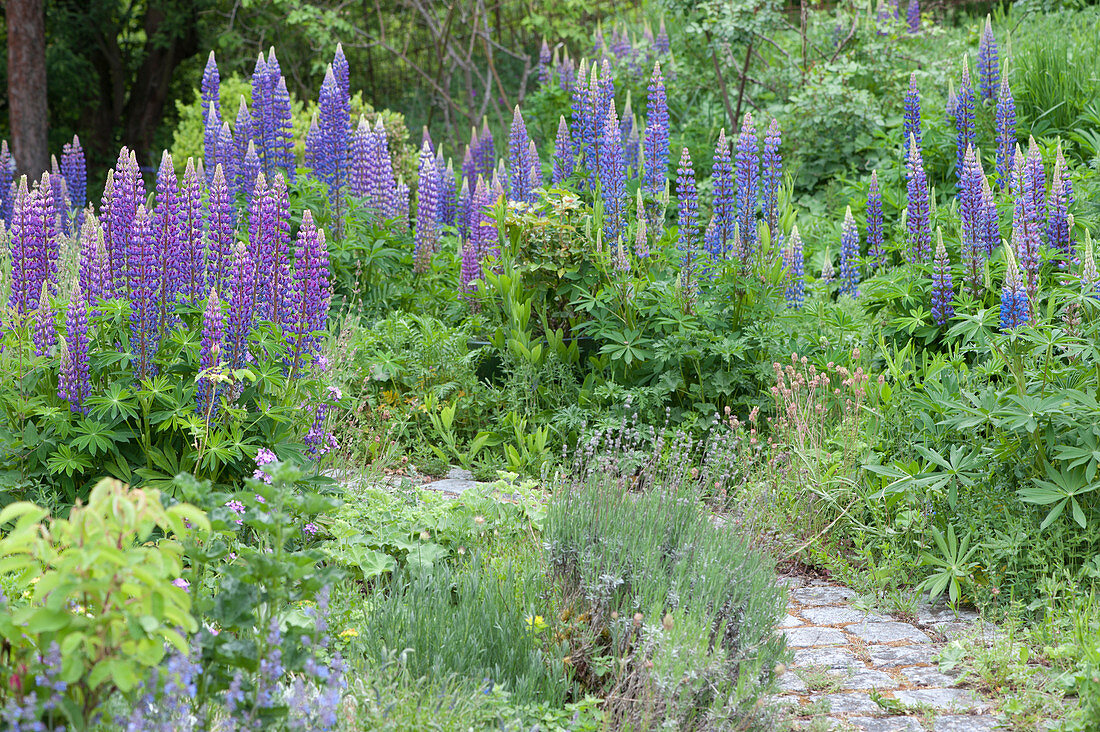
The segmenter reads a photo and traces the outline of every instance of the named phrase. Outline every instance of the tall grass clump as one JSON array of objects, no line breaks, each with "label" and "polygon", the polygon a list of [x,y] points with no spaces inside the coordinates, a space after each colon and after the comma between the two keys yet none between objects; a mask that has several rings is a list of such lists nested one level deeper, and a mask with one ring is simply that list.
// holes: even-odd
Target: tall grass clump
[{"label": "tall grass clump", "polygon": [[582,686],[605,697],[607,721],[615,729],[740,729],[766,725],[761,698],[784,651],[784,643],[772,631],[785,605],[785,593],[777,586],[771,562],[749,547],[741,533],[713,521],[700,502],[699,484],[712,478],[705,455],[712,446],[681,434],[669,440],[624,425],[594,438],[581,452],[571,471],[560,479],[549,508],[544,538],[551,573],[563,596],[562,620],[575,619],[572,631],[564,631],[570,643],[569,665]]}]

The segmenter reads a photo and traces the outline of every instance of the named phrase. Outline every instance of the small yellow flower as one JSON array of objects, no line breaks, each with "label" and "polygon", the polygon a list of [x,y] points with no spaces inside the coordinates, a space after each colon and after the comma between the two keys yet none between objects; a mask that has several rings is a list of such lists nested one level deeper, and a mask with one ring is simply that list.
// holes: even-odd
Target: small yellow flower
[{"label": "small yellow flower", "polygon": [[340,637],[345,638],[350,638],[359,636],[358,630],[351,628],[347,628],[340,633]]},{"label": "small yellow flower", "polygon": [[525,619],[528,629],[537,633],[543,631],[547,626],[547,625],[544,619],[541,615],[530,616],[529,614]]}]

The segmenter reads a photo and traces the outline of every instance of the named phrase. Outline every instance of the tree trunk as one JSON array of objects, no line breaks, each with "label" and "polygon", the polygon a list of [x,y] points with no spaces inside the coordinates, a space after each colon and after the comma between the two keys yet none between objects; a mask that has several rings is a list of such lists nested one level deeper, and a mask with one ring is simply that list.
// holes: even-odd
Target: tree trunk
[{"label": "tree trunk", "polygon": [[12,150],[19,173],[35,178],[47,169],[49,161],[47,133],[48,127],[44,18],[43,0],[8,0],[6,9],[8,50],[8,89]]}]

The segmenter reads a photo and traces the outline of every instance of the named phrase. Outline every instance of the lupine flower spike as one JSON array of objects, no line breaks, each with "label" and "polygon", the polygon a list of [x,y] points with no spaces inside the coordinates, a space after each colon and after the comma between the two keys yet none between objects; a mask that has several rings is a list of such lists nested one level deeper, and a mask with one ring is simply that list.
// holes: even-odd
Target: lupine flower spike
[{"label": "lupine flower spike", "polygon": [[601,152],[600,157],[599,180],[604,208],[604,237],[608,246],[617,246],[621,236],[625,220],[627,200],[625,186],[625,164],[620,134],[613,99],[609,106],[600,145]]},{"label": "lupine flower spike", "polygon": [[509,162],[509,171],[511,183],[510,194],[510,200],[520,202],[533,202],[533,190],[530,185],[532,164],[528,151],[531,141],[520,109],[517,104],[514,109],[508,144]]},{"label": "lupine flower spike", "polygon": [[751,114],[746,112],[738,138],[735,163],[737,183],[737,223],[742,242],[741,258],[746,264],[755,253],[757,241],[757,215],[759,168],[758,139]]},{"label": "lupine flower spike", "polygon": [[995,120],[997,148],[997,185],[1002,190],[1008,190],[1014,165],[1014,152],[1017,146],[1016,135],[1016,113],[1014,100],[1008,82],[1007,73],[1001,80],[997,101]]},{"label": "lupine flower spike", "polygon": [[567,124],[564,115],[560,116],[555,145],[552,176],[552,182],[554,186],[559,186],[573,174],[574,166],[574,144]]},{"label": "lupine flower spike", "polygon": [[649,248],[646,213],[645,212],[641,190],[639,188],[636,198],[636,227],[634,249],[635,256],[639,259],[640,262],[644,262],[649,256]]},{"label": "lupine flower spike", "polygon": [[910,144],[914,140],[919,151],[922,147],[920,98],[916,83],[916,73],[912,72],[910,78],[909,86],[904,101],[904,120],[903,127],[905,156],[907,160],[910,153]]},{"label": "lupine flower spike", "polygon": [[956,158],[956,167],[957,175],[961,178],[964,165],[964,161],[967,148],[976,145],[975,128],[975,98],[970,76],[968,58],[964,55],[962,75],[955,110],[955,121],[957,133]]},{"label": "lupine flower spike", "polygon": [[931,255],[931,241],[929,199],[927,180],[919,147],[915,140],[911,136],[909,148],[907,190],[907,238],[908,256],[911,261],[927,261]]},{"label": "lupine flower spike", "polygon": [[921,26],[921,14],[919,0],[910,0],[907,11],[907,18],[908,32],[911,34],[916,34],[920,32]]},{"label": "lupine flower spike", "polygon": [[842,231],[840,254],[840,293],[849,295],[854,298],[858,298],[859,294],[858,286],[860,281],[859,265],[858,261],[860,254],[859,232],[849,205],[846,210]]},{"label": "lupine flower spike", "polygon": [[931,303],[931,312],[934,322],[941,326],[954,315],[953,299],[954,299],[952,276],[949,258],[943,242],[942,231],[937,228],[937,245],[933,263]]},{"label": "lupine flower spike", "polygon": [[714,192],[713,209],[715,224],[715,240],[709,243],[708,251],[715,260],[726,256],[733,242],[736,223],[737,203],[734,190],[733,167],[730,155],[730,147],[723,128],[720,132],[714,153],[712,178]]},{"label": "lupine flower spike", "polygon": [[996,102],[1000,81],[1000,71],[997,42],[992,30],[990,15],[987,15],[985,26],[979,45],[978,54],[978,62],[979,84],[982,99],[989,102]]},{"label": "lupine flower spike", "polygon": [[869,267],[871,272],[885,266],[884,233],[881,194],[878,180],[877,171],[873,171],[869,185],[866,212]]},{"label": "lupine flower spike", "polygon": [[1067,182],[1065,172],[1065,161],[1060,144],[1057,149],[1055,167],[1047,205],[1047,218],[1046,227],[1047,243],[1059,252],[1061,266],[1065,267],[1073,256],[1073,248],[1070,233],[1068,210]]},{"label": "lupine flower spike", "polygon": [[646,130],[644,145],[645,171],[643,179],[645,192],[654,201],[664,188],[667,177],[669,150],[669,120],[664,80],[659,62],[654,65],[648,88]]},{"label": "lupine flower spike", "polygon": [[425,141],[420,152],[419,163],[419,182],[417,194],[417,218],[415,236],[415,270],[419,273],[427,272],[430,266],[431,258],[437,247],[438,235],[438,218],[440,178],[429,143]]},{"label": "lupine flower spike", "polygon": [[[770,238],[773,248],[781,249],[781,234],[779,226],[778,194],[782,176],[782,157],[779,150],[781,142],[781,134],[779,125],[776,119],[772,119],[765,135],[761,177],[763,218],[768,228]],[[874,182],[877,188],[877,177]]]},{"label": "lupine flower spike", "polygon": [[66,333],[62,348],[62,360],[58,383],[58,396],[68,402],[71,412],[88,414],[87,400],[91,393],[89,362],[89,344],[87,302],[78,281],[73,286],[66,314]]},{"label": "lupine flower spike", "polygon": [[1006,272],[1001,295],[1000,318],[1000,326],[1002,330],[1012,330],[1028,323],[1030,318],[1028,297],[1020,276],[1016,261],[1010,248],[1006,248]]},{"label": "lupine flower spike", "polygon": [[787,281],[785,292],[787,307],[797,309],[801,307],[805,298],[804,261],[803,245],[797,225],[793,225],[786,246],[782,249]]}]

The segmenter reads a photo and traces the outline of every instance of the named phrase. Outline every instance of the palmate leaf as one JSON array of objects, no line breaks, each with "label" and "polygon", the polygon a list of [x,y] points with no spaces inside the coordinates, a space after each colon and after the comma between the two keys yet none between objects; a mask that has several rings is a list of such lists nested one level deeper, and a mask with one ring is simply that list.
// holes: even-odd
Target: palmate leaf
[{"label": "palmate leaf", "polygon": [[1046,470],[1048,480],[1036,479],[1033,486],[1019,489],[1018,494],[1022,501],[1038,505],[1054,505],[1041,524],[1040,529],[1045,529],[1064,512],[1065,508],[1070,505],[1072,518],[1082,529],[1087,528],[1087,519],[1077,497],[1100,489],[1100,482],[1087,480],[1083,469],[1079,468],[1061,471],[1049,463]]}]

